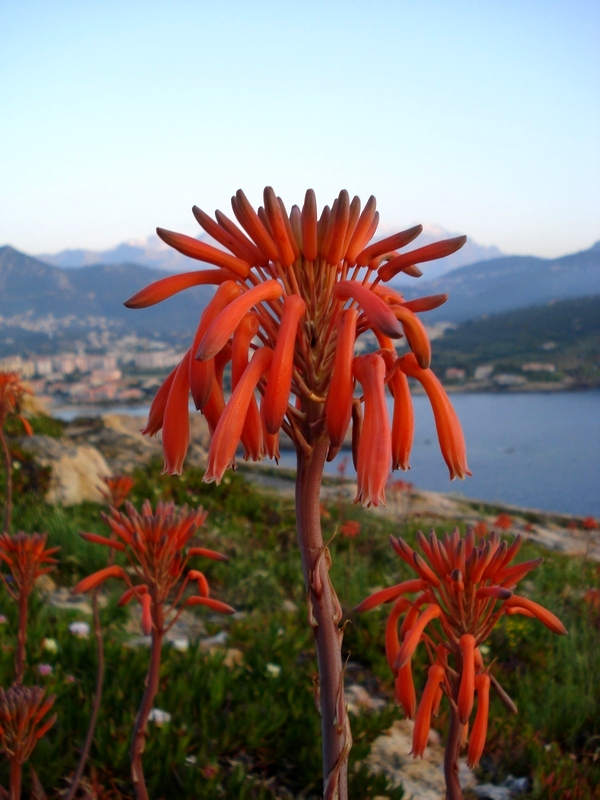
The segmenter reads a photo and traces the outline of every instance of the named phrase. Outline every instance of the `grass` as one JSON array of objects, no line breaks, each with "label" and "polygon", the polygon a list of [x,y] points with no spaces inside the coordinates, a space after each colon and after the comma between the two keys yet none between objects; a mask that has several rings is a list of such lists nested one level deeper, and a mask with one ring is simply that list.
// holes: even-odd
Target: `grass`
[{"label": "grass", "polygon": [[[291,500],[258,492],[238,474],[230,474],[219,488],[201,483],[202,472],[190,468],[182,478],[161,476],[158,462],[138,471],[132,499],[137,508],[145,497],[204,505],[210,514],[198,542],[228,553],[229,563],[203,562],[215,596],[235,606],[240,613],[231,619],[198,611],[208,636],[226,632],[226,647],[209,652],[194,644],[185,652],[165,647],[157,706],[171,713],[171,721],[161,727],[152,724],[144,758],[150,797],[251,800],[320,796],[320,724],[313,698],[313,680],[317,670],[311,632],[307,624]],[[508,774],[529,776],[532,800],[570,796],[562,792],[578,786],[582,800],[596,796],[600,782],[600,616],[582,601],[583,591],[599,583],[595,564],[545,551],[527,542],[518,561],[545,555],[547,561],[524,582],[522,591],[556,612],[570,631],[569,637],[556,637],[535,621],[520,617],[506,618],[488,641],[495,674],[517,704],[520,714],[512,716],[494,699],[488,740],[480,777],[500,780]],[[391,697],[392,681],[382,648],[386,608],[357,616],[351,609],[371,591],[410,577],[408,568],[394,555],[387,541],[391,532],[413,542],[416,529],[411,522],[399,524],[351,506],[331,504],[323,518],[326,538],[331,538],[332,574],[347,620],[344,643],[349,673],[371,693]],[[46,685],[57,697],[58,722],[37,748],[31,761],[47,791],[61,789],[75,766],[89,716],[95,676],[94,638],[77,639],[68,631],[68,623],[85,615],[49,605],[41,594],[32,600],[26,682]],[[112,786],[118,797],[132,797],[127,767],[132,721],[142,695],[148,655],[146,647],[125,647],[131,635],[127,611],[115,607],[120,588],[108,585],[102,616],[106,642],[107,675],[103,703],[90,762],[106,791]],[[20,494],[15,511],[13,530],[49,531],[49,545],[60,545],[60,566],[52,578],[68,588],[85,575],[105,565],[106,549],[81,541],[78,530],[106,533],[97,505],[88,503],[68,508],[49,507],[35,494]],[[383,710],[352,717],[351,798],[366,800],[377,796],[398,800],[402,793],[381,776],[371,776],[359,765],[368,753],[372,741],[402,715],[390,701]],[[11,683],[16,610],[3,591],[0,606],[7,619],[1,630],[0,683],[6,687]],[[357,519],[362,530],[356,539],[333,536],[342,519]],[[53,665],[53,673],[44,679],[36,671],[41,662]],[[421,691],[426,673],[415,666],[416,690]],[[45,650],[44,639],[56,639],[57,653]],[[443,736],[447,719],[443,711],[436,724]],[[0,782],[7,785],[6,767],[1,765]],[[424,665],[422,652],[416,662]]]}]

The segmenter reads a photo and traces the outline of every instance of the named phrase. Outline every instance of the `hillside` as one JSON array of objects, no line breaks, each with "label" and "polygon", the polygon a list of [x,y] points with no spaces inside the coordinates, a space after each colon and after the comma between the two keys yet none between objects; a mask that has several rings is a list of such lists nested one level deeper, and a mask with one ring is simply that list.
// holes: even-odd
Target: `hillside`
[{"label": "hillside", "polygon": [[34,340],[46,338],[50,335],[79,335],[88,328],[113,329],[121,333],[134,333],[167,337],[189,333],[197,324],[200,313],[212,295],[211,287],[198,287],[162,304],[137,312],[125,308],[122,302],[143,287],[162,276],[157,271],[137,264],[103,265],[99,264],[69,271],[49,265],[9,247],[2,247],[0,251],[0,311],[3,333],[10,338],[23,335]]},{"label": "hillside", "polygon": [[[456,368],[465,370],[467,380],[473,379],[477,366],[492,365],[494,369],[489,377],[504,373],[518,374],[529,381],[560,383],[566,380],[579,387],[600,386],[600,295],[548,304],[496,315],[463,324],[454,330],[447,330],[443,338],[433,344],[433,368],[443,379],[447,368]],[[539,365],[523,371],[523,365]]]},{"label": "hillside", "polygon": [[[127,241],[107,250],[95,251],[80,249],[68,249],[52,254],[41,254],[35,257],[46,263],[63,268],[78,268],[95,264],[112,264],[133,263],[168,271],[185,271],[190,269],[188,259],[166,244],[155,234],[144,239]],[[482,245],[469,238],[463,248],[444,259],[429,264],[429,279],[437,278],[453,269],[477,262],[499,257],[504,255],[497,247]],[[421,247],[443,239],[451,238],[461,233],[447,231],[439,226],[426,224],[415,245]],[[389,226],[380,226],[374,240],[396,232],[408,225]],[[199,233],[199,239],[217,247],[222,246],[205,233]]]}]

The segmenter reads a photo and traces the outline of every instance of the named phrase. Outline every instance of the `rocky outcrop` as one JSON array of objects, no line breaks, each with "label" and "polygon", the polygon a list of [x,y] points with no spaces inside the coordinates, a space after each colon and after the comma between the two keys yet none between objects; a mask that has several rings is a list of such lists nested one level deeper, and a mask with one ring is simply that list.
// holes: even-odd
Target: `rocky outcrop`
[{"label": "rocky outcrop", "polygon": [[[374,774],[385,774],[395,787],[403,786],[405,800],[442,800],[445,795],[445,786],[443,770],[444,751],[438,734],[434,730],[430,731],[429,740],[422,759],[414,759],[410,753],[412,746],[412,735],[414,723],[409,720],[400,720],[395,722],[386,733],[375,740],[364,765]],[[477,782],[463,759],[461,759],[459,771],[460,782],[463,789],[475,787]]]},{"label": "rocky outcrop", "polygon": [[45,499],[52,504],[72,505],[87,501],[104,502],[99,488],[102,484],[102,477],[111,473],[110,469],[102,454],[95,447],[84,444],[77,445],[65,440],[61,440],[46,436],[36,436],[22,439],[21,444],[24,450],[32,454],[41,465],[51,467],[51,483]]},{"label": "rocky outcrop", "polygon": [[[100,417],[90,418],[79,418],[70,423],[65,430],[65,437],[79,445],[91,445],[99,451],[106,460],[113,474],[130,474],[136,467],[145,465],[152,457],[162,458],[162,442],[160,434],[152,438],[142,435],[140,431],[144,423],[144,419],[123,415],[108,414]],[[190,415],[190,445],[186,461],[187,465],[205,467],[209,433],[205,418],[198,414]]]}]

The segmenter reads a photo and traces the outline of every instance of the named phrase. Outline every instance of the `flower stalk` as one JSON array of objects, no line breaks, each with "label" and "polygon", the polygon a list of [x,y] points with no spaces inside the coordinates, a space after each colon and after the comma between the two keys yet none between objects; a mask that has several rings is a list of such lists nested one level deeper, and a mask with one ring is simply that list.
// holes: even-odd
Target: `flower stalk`
[{"label": "flower stalk", "polygon": [[[219,561],[226,560],[226,556],[206,548],[189,546],[190,541],[206,519],[206,512],[200,507],[195,511],[188,511],[187,505],[177,510],[173,503],[159,502],[154,513],[148,499],[143,504],[141,514],[127,501],[124,513],[111,506],[110,513],[102,515],[114,538],[107,538],[91,533],[80,533],[85,540],[108,547],[112,551],[124,553],[129,563],[129,571],[115,564],[106,567],[80,581],[72,590],[73,594],[96,590],[109,578],[123,579],[127,587],[118,604],[124,606],[135,600],[141,605],[141,624],[143,633],[151,638],[151,655],[145,682],[145,689],[133,730],[130,751],[132,781],[138,800],[149,800],[142,760],[147,733],[147,722],[159,684],[162,647],[165,636],[175,623],[186,606],[204,605],[219,613],[234,614],[234,608],[210,597],[209,585],[203,573],[189,568],[189,560],[199,556]],[[185,592],[196,587],[196,593]]]}]

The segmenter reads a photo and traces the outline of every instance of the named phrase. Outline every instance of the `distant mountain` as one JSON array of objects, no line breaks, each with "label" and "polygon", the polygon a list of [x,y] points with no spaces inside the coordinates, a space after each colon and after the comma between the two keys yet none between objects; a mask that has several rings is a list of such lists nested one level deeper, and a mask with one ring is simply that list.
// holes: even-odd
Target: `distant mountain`
[{"label": "distant mountain", "polygon": [[[98,264],[69,270],[50,265],[7,246],[0,249],[0,343],[11,341],[14,349],[27,338],[27,348],[32,350],[56,336],[85,337],[91,329],[111,335],[113,342],[128,333],[186,342],[196,326],[201,312],[213,294],[212,287],[195,287],[151,308],[135,311],[124,308],[123,301],[146,285],[161,277],[157,270],[138,264]],[[448,292],[450,299],[445,305],[423,316],[426,322],[449,321],[458,323],[500,313],[558,301],[600,294],[600,242],[591,249],[553,260],[524,256],[511,256],[492,259],[456,269],[434,281],[413,280],[401,289],[408,298]],[[193,269],[195,262],[185,259],[185,271]]]},{"label": "distant mountain", "polygon": [[[188,271],[193,268],[189,259],[182,255],[166,244],[156,235],[152,235],[144,239],[127,241],[107,250],[99,251],[80,249],[67,249],[54,254],[43,254],[36,256],[40,261],[62,268],[75,268],[100,264],[113,265],[128,263],[133,263],[156,269],[176,272],[181,271]],[[206,236],[201,236],[202,241],[214,241]]]},{"label": "distant mountain", "polygon": [[[132,240],[118,245],[112,249],[97,251],[78,249],[66,250],[53,254],[44,254],[36,256],[39,260],[58,267],[73,268],[98,264],[113,264],[134,263],[157,269],[179,272],[193,269],[193,261],[180,254],[160,240],[158,236],[153,235],[141,240]],[[481,245],[469,239],[465,246],[458,252],[438,262],[431,262],[425,267],[428,280],[436,279],[442,275],[456,268],[469,264],[503,256],[498,247]],[[435,225],[424,225],[423,233],[415,241],[415,246],[423,246],[442,239],[451,238],[458,235]],[[201,234],[197,238],[215,246],[221,246],[206,234]],[[388,228],[380,230],[382,237],[396,231]]]},{"label": "distant mountain", "polygon": [[484,261],[457,269],[436,280],[426,282],[423,278],[395,284],[407,298],[444,293],[450,294],[448,302],[434,311],[426,313],[426,321],[440,321],[463,322],[484,316],[564,300],[600,294],[600,241],[590,249],[555,259],[545,259],[528,256],[510,256]]},{"label": "distant mountain", "polygon": [[211,287],[197,287],[163,303],[141,311],[134,311],[123,307],[123,301],[148,284],[160,277],[155,270],[138,264],[96,265],[73,270],[66,270],[45,263],[7,246],[0,248],[0,311],[4,328],[10,323],[17,327],[24,327],[23,318],[29,319],[28,328],[32,328],[34,320],[48,319],[48,330],[52,329],[52,320],[62,320],[62,327],[76,326],[88,328],[92,317],[95,326],[102,328],[107,322],[124,332],[135,332],[145,335],[167,335],[193,331],[198,322],[199,315],[213,294]]}]

